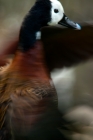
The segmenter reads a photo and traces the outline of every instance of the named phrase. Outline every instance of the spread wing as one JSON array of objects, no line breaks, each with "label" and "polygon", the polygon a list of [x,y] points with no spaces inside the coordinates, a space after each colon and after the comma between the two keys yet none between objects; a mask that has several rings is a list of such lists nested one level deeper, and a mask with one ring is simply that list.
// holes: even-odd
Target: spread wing
[{"label": "spread wing", "polygon": [[54,69],[55,68],[69,67],[88,59],[93,57],[93,26],[91,25],[83,25],[82,28],[82,30],[74,30],[66,28],[62,29],[63,28],[51,27],[47,27],[42,29],[42,38],[44,45],[45,55],[47,64],[50,71]]},{"label": "spread wing", "polygon": [[[47,65],[50,71],[51,71],[56,68],[69,67],[70,67],[88,59],[92,58],[93,56],[93,25],[88,24],[86,25],[82,25],[82,30],[74,30],[66,28],[52,27],[46,27],[42,29],[42,39],[44,46],[45,56]],[[0,59],[0,65],[4,65],[5,63],[5,62],[3,56],[9,54],[14,54],[15,50],[16,51],[18,44],[18,32],[20,31],[16,31],[17,33],[11,41],[7,43],[6,41],[4,44],[3,50],[0,54],[0,58],[3,58],[3,59]]]}]

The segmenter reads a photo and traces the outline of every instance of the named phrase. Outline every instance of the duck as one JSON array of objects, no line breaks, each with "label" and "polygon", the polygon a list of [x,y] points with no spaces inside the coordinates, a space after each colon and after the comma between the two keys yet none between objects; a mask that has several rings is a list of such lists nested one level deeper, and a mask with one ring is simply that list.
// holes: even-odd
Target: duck
[{"label": "duck", "polygon": [[[55,41],[57,41],[57,31],[60,32],[60,28],[56,28],[52,27],[51,30],[48,26],[64,25],[64,26],[72,28],[69,32],[73,29],[77,30],[72,32],[80,36],[80,32],[76,31],[81,29],[81,26],[79,24],[72,21],[64,14],[64,10],[62,4],[57,0],[36,0],[35,4],[30,10],[27,15],[24,19],[22,25],[20,29],[17,49],[14,57],[11,63],[7,69],[1,76],[0,85],[0,136],[1,140],[11,139],[17,140],[21,139],[26,140],[36,140],[39,138],[40,140],[55,139],[61,139],[65,140],[66,139],[59,130],[61,126],[62,116],[58,110],[58,103],[57,94],[53,83],[50,75],[50,71],[52,71],[56,64],[50,62],[52,62],[55,60],[51,54],[47,49],[48,48],[55,50],[54,45],[55,47]],[[53,38],[56,40],[52,40],[52,35],[48,32],[56,30],[56,35],[54,34]],[[49,35],[51,41],[53,41],[53,44],[47,40],[47,35]],[[58,41],[56,44],[56,49],[58,49],[59,57],[60,55],[58,46]],[[57,67],[60,67],[59,63],[57,63]],[[66,29],[63,29],[62,32],[66,31]],[[42,35],[40,30],[42,28]],[[62,59],[60,59],[61,63],[62,65]],[[49,61],[50,57],[52,61]],[[57,55],[57,56],[59,60],[58,53]],[[45,51],[47,52],[45,55]],[[52,52],[55,53],[55,51]]]},{"label": "duck", "polygon": [[[81,61],[82,59],[86,59],[93,55],[92,53],[92,49],[91,45],[92,41],[92,33],[93,27],[88,25],[83,27],[82,30],[77,31],[68,29],[64,29],[52,27],[53,28],[47,27],[49,28],[44,28],[43,31],[44,31],[42,40],[44,45],[43,44],[45,51],[44,53],[46,53],[45,55],[48,66],[49,69],[50,67],[49,71],[55,67],[60,67],[60,64],[62,68],[64,65],[68,66],[74,63],[74,64]],[[60,34],[60,38],[58,37]],[[68,52],[70,53],[66,53],[66,51]],[[82,45],[82,46],[80,45],[81,43]],[[58,56],[59,53],[59,58]],[[89,38],[90,36],[90,40]],[[90,42],[90,46],[89,44]],[[70,47],[69,45],[70,43]],[[55,48],[57,49],[54,49]],[[68,54],[70,55],[67,55]],[[51,58],[53,59],[50,59]]]}]

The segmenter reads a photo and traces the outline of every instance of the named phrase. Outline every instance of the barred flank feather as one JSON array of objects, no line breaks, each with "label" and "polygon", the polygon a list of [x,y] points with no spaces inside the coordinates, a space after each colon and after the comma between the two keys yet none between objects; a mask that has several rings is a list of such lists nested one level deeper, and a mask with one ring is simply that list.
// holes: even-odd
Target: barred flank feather
[{"label": "barred flank feather", "polygon": [[6,89],[7,85],[8,76],[7,78],[6,73],[6,72],[8,68],[10,65],[11,64],[9,64],[5,66],[0,69],[0,140],[10,140],[11,138],[10,130],[9,129],[7,125],[6,118],[8,116],[6,116],[10,101],[10,97]]}]

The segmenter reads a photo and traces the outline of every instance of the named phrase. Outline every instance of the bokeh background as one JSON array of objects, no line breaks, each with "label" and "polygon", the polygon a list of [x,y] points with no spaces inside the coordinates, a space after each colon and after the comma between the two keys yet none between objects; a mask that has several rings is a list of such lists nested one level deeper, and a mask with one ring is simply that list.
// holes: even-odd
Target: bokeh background
[{"label": "bokeh background", "polygon": [[[55,85],[57,90],[59,102],[59,107],[60,111],[65,113],[65,117],[66,117],[70,120],[75,120],[75,121],[74,125],[78,127],[81,131],[77,133],[72,133],[71,136],[73,140],[93,140],[93,60],[91,60],[79,65],[75,67],[68,69],[65,68],[61,70],[56,70],[51,74]],[[4,40],[5,36],[6,38],[10,32],[19,28],[23,19],[23,18],[28,11],[31,7],[34,4],[35,0],[0,0],[0,43]],[[75,21],[80,22],[88,22],[92,23],[93,19],[93,0],[61,0],[62,3],[66,14],[69,18]],[[0,45],[0,50],[2,47],[2,45]]]}]

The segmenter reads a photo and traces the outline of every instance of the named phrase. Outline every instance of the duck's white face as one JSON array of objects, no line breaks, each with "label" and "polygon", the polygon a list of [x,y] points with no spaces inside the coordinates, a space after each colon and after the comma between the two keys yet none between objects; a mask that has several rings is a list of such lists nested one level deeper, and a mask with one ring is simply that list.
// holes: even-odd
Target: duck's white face
[{"label": "duck's white face", "polygon": [[62,4],[57,0],[50,0],[52,8],[51,6],[51,14],[50,12],[51,16],[51,21],[47,24],[50,25],[54,25],[58,24],[59,21],[63,18],[64,14],[64,10]]}]

